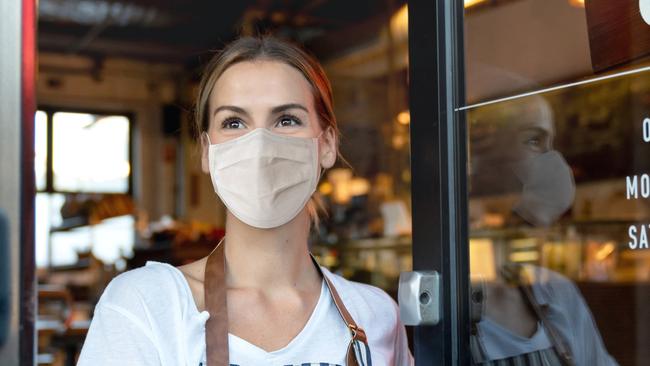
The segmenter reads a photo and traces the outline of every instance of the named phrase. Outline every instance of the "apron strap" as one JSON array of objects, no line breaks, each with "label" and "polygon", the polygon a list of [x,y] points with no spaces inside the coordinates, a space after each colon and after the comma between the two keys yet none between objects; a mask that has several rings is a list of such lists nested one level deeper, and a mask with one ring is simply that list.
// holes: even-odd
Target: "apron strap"
[{"label": "apron strap", "polygon": [[480,330],[477,329],[477,331],[470,334],[470,352],[472,359],[472,365],[477,365],[482,364],[488,362],[488,357]]},{"label": "apron strap", "polygon": [[210,314],[205,326],[206,353],[207,364],[211,366],[229,366],[228,337],[228,317],[226,296],[227,294],[227,288],[225,284],[225,268],[224,239],[222,239],[210,254],[207,259],[204,278],[204,297],[205,307]]},{"label": "apron strap", "polygon": [[352,337],[350,344],[349,344],[346,356],[346,364],[352,366],[363,365],[363,357],[361,352],[357,348],[355,352],[355,346],[359,346],[357,342],[361,342],[366,348],[367,361],[370,366],[371,361],[369,359],[369,349],[365,332],[361,327],[359,327],[345,306],[332,282],[323,272],[315,257],[310,253],[312,260],[318,271],[323,278],[332,296],[335,305],[340,315],[346,324],[351,333]]},{"label": "apron strap", "polygon": [[[205,326],[207,366],[229,366],[228,334],[227,289],[225,282],[225,256],[224,251],[225,241],[224,237],[207,258],[204,281],[204,296],[205,306],[210,315]],[[330,292],[336,308],[352,334],[352,338],[348,347],[346,358],[346,364],[350,366],[361,366],[366,364],[363,360],[363,354],[358,348],[358,341],[364,344],[366,351],[367,366],[371,365],[369,349],[366,335],[363,329],[358,326],[343,303],[334,285],[323,273],[315,258],[310,254],[312,260]]]}]

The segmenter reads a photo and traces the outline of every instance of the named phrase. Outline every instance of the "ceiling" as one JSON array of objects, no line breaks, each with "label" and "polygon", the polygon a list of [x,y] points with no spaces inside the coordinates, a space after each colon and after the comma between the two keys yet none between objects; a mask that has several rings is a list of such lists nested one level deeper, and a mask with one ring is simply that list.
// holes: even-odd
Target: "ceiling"
[{"label": "ceiling", "polygon": [[217,49],[240,34],[256,34],[272,32],[303,43],[320,57],[327,58],[371,39],[387,24],[387,20],[406,0],[245,0],[229,1],[207,0],[118,0],[39,0],[39,51],[85,55],[100,59],[107,57],[123,57],[154,61],[180,63],[190,66],[201,64],[201,58],[207,51]]}]

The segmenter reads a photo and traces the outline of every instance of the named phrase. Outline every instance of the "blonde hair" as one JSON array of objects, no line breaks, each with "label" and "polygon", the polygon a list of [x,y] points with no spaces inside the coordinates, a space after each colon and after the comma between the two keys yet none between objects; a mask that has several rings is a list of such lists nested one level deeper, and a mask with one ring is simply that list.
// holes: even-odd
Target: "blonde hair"
[{"label": "blonde hair", "polygon": [[[257,37],[244,36],[229,44],[209,61],[205,68],[201,78],[194,112],[195,136],[197,140],[203,132],[207,132],[210,125],[209,106],[209,100],[214,86],[221,75],[231,66],[241,62],[261,60],[278,61],[293,67],[301,73],[310,84],[314,98],[314,104],[319,120],[320,127],[324,131],[331,129],[336,140],[335,144],[338,153],[338,146],[340,133],[333,110],[333,103],[331,85],[321,65],[315,58],[293,43],[272,36],[266,35]],[[319,223],[318,210],[324,211],[323,205],[317,194],[313,194],[307,205],[313,225],[317,227]]]}]

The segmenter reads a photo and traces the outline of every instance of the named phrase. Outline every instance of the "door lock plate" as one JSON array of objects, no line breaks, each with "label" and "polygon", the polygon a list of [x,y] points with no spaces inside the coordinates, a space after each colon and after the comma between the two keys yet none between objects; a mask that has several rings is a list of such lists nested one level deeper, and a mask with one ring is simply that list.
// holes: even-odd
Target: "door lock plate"
[{"label": "door lock plate", "polygon": [[414,271],[412,272],[402,272],[399,279],[398,298],[401,319],[404,324],[409,326],[424,325],[436,325],[440,320],[440,276],[438,272],[434,271]]}]

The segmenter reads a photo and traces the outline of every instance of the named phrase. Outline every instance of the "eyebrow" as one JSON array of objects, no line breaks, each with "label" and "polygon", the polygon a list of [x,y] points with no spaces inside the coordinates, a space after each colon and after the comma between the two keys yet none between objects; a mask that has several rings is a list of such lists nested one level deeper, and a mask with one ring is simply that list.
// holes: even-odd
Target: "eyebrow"
[{"label": "eyebrow", "polygon": [[[308,109],[304,106],[298,103],[290,103],[281,105],[275,107],[271,109],[272,114],[278,114],[287,110],[294,109],[299,109],[309,113]],[[222,111],[230,111],[248,116],[249,116],[248,112],[244,109],[240,107],[234,106],[224,105],[226,106],[220,106],[213,111],[213,116]]]},{"label": "eyebrow", "polygon": [[541,133],[550,134],[550,132],[549,130],[538,126],[532,125],[528,125],[518,131],[523,132],[536,132]]},{"label": "eyebrow", "polygon": [[272,111],[273,114],[277,114],[290,109],[300,109],[308,113],[310,113],[309,112],[306,107],[298,103],[288,103],[290,104],[286,104],[278,106],[273,108]]},{"label": "eyebrow", "polygon": [[223,111],[230,111],[248,116],[248,113],[242,108],[234,106],[230,106],[226,105],[227,106],[220,106],[214,110],[213,115],[215,115],[220,112]]}]

